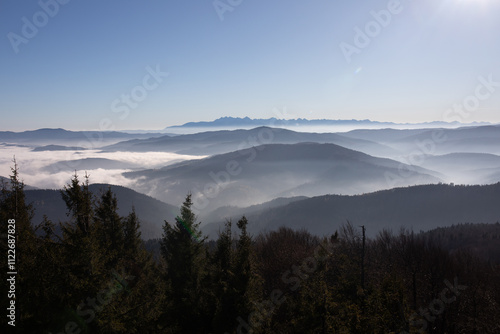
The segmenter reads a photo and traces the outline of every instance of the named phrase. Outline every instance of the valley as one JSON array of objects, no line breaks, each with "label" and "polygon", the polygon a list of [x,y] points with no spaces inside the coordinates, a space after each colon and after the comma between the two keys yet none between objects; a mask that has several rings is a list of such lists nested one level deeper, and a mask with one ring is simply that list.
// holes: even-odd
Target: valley
[{"label": "valley", "polygon": [[[348,220],[367,226],[371,236],[386,228],[396,230],[402,227],[425,231],[435,227],[475,221],[493,223],[500,219],[495,202],[500,178],[500,126],[485,125],[473,127],[406,129],[368,129],[337,133],[314,133],[262,126],[246,130],[207,131],[193,134],[129,133],[112,132],[99,134],[45,129],[20,133],[0,132],[0,165],[6,170],[15,155],[28,187],[27,197],[35,203],[35,222],[40,222],[44,213],[60,221],[64,220],[64,205],[56,190],[61,189],[76,171],[81,177],[87,173],[90,177],[93,191],[111,185],[114,191],[121,189],[117,196],[125,209],[135,204],[139,217],[143,218],[143,238],[160,238],[163,221],[173,219],[186,194],[192,194],[194,211],[202,222],[202,229],[213,239],[225,221],[246,215],[250,219],[249,230],[255,234],[285,226],[297,229],[304,228],[318,236],[327,234]],[[92,137],[101,138],[99,147],[86,148],[81,142]]]}]

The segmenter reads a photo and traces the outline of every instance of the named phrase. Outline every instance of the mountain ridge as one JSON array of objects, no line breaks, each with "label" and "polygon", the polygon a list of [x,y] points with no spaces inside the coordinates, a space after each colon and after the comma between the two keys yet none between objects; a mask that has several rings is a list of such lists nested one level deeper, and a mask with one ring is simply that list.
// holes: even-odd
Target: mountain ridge
[{"label": "mountain ridge", "polygon": [[[207,221],[203,228],[204,232],[213,237],[225,220],[236,220],[245,214],[249,222],[249,232],[255,235],[263,231],[275,230],[282,226],[289,227],[296,230],[305,229],[313,234],[321,236],[331,234],[348,220],[356,225],[365,225],[367,229],[367,234],[372,237],[385,228],[396,232],[402,227],[415,230],[428,230],[460,223],[495,223],[500,221],[500,207],[497,202],[500,197],[500,182],[490,185],[450,185],[446,184],[422,185],[395,188],[358,195],[323,195],[295,201],[287,204],[266,209],[256,212],[252,207],[244,208],[234,208],[225,212],[225,216],[219,217],[217,222]],[[209,213],[207,217],[216,218],[215,213]]]},{"label": "mountain ridge", "polygon": [[302,142],[307,142],[330,143],[371,154],[374,152],[379,152],[383,155],[388,155],[395,154],[394,150],[389,147],[368,140],[346,137],[341,134],[335,133],[319,133],[301,132],[280,128],[275,128],[264,126],[260,126],[250,129],[222,130],[205,131],[193,134],[184,134],[176,136],[171,136],[167,135],[148,139],[134,139],[103,147],[102,150],[107,151],[120,151],[137,152],[152,151],[173,152],[178,154],[197,155],[211,155],[231,152],[265,144],[294,144]]},{"label": "mountain ridge", "polygon": [[163,131],[170,129],[177,128],[200,127],[206,127],[227,126],[231,127],[240,126],[282,126],[327,125],[361,124],[368,125],[410,125],[415,126],[419,125],[430,126],[440,126],[444,125],[453,126],[468,124],[466,125],[489,125],[489,122],[481,122],[461,123],[456,121],[452,122],[436,121],[416,123],[400,123],[381,121],[374,121],[367,119],[360,120],[354,119],[349,120],[345,119],[308,119],[304,118],[288,119],[280,119],[273,117],[265,119],[254,119],[247,117],[234,117],[226,116],[210,121],[187,122],[181,125],[177,125],[166,127]]},{"label": "mountain ridge", "polygon": [[186,161],[170,165],[160,169],[153,169],[123,173],[122,175],[133,181],[135,189],[141,192],[150,194],[166,202],[177,204],[182,203],[182,197],[188,192],[192,192],[194,201],[207,201],[212,209],[225,205],[237,205],[242,202],[253,204],[279,197],[304,196],[315,196],[328,193],[341,193],[345,194],[360,193],[392,187],[387,178],[387,172],[397,176],[402,165],[413,172],[397,181],[404,185],[430,183],[437,183],[442,179],[432,171],[415,166],[410,167],[394,160],[376,157],[330,143],[298,143],[296,144],[268,144],[208,157],[203,159]]},{"label": "mountain ridge", "polygon": [[40,129],[19,132],[7,131],[0,131],[0,142],[23,144],[29,144],[36,147],[51,145],[60,145],[63,140],[65,144],[76,145],[80,147],[84,144],[96,147],[129,139],[140,138],[148,138],[166,135],[163,133],[129,133],[117,131],[73,131],[60,128],[44,128]]},{"label": "mountain ridge", "polygon": [[[134,206],[138,217],[141,222],[141,233],[144,240],[160,237],[162,232],[162,226],[165,219],[171,223],[179,212],[179,208],[126,187],[115,185],[97,183],[90,184],[89,188],[96,198],[100,197],[101,192],[111,187],[112,192],[116,195],[118,203],[118,213],[122,216],[127,216]],[[66,206],[61,196],[60,190],[40,189],[25,189],[26,198],[26,202],[33,204],[34,211],[35,215],[32,221],[34,226],[38,225],[42,220],[44,214],[56,224],[60,221],[63,222],[68,220]]]}]

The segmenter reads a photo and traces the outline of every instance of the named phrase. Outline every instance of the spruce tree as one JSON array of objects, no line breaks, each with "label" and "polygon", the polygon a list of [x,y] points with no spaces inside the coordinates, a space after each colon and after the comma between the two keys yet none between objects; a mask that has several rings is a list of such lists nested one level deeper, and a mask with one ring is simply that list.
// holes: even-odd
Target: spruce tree
[{"label": "spruce tree", "polygon": [[104,325],[114,333],[156,333],[158,329],[158,320],[161,314],[165,296],[165,283],[162,279],[159,269],[155,264],[150,253],[147,252],[141,239],[140,224],[140,220],[135,211],[134,207],[129,214],[123,221],[123,254],[120,264],[120,271],[125,273],[128,276],[126,289],[114,298],[112,308],[106,309],[103,314],[104,318],[110,320]]},{"label": "spruce tree", "polygon": [[[104,263],[103,258],[106,254],[101,250],[98,243],[95,239],[94,224],[93,196],[89,189],[89,176],[85,174],[85,181],[81,185],[76,172],[70,182],[61,192],[62,197],[67,206],[69,221],[61,223],[62,237],[62,254],[61,261],[63,265],[63,285],[60,290],[64,293],[61,301],[68,309],[73,310],[85,300],[94,296],[101,288],[102,282],[108,278],[109,274],[104,271]],[[89,324],[91,330],[96,328],[96,322],[94,321]]]},{"label": "spruce tree", "polygon": [[65,186],[61,192],[62,198],[65,203],[68,210],[67,215],[71,218],[71,222],[75,225],[76,229],[74,232],[82,236],[89,236],[92,222],[93,212],[92,206],[93,202],[93,197],[89,189],[89,175],[85,174],[85,181],[80,187],[80,182],[78,178],[78,174],[75,172],[70,184]]},{"label": "spruce tree", "polygon": [[37,331],[46,333],[42,330],[44,329],[48,331],[63,328],[68,319],[60,316],[66,313],[65,306],[70,307],[62,302],[66,293],[65,270],[67,270],[63,258],[62,245],[59,237],[55,232],[55,225],[45,214],[41,223],[34,230],[41,234],[37,239],[37,245],[34,271],[38,274],[34,285],[30,286],[30,291],[35,301]]},{"label": "spruce tree", "polygon": [[245,216],[244,216],[238,221],[237,226],[240,230],[240,234],[237,246],[234,273],[235,273],[234,280],[234,286],[237,298],[235,306],[239,314],[246,314],[251,311],[250,304],[249,288],[252,282],[251,244],[252,240],[247,231],[248,222]]},{"label": "spruce tree", "polygon": [[225,228],[220,234],[216,243],[216,248],[212,256],[213,271],[212,278],[214,299],[215,303],[214,307],[213,328],[216,333],[223,333],[232,330],[237,314],[237,310],[235,307],[235,290],[233,286],[234,276],[234,254],[232,245],[233,243],[231,227],[232,225],[231,221],[226,221]]},{"label": "spruce tree", "polygon": [[124,247],[124,251],[127,257],[133,258],[137,256],[141,248],[142,244],[140,228],[140,222],[135,210],[135,207],[132,207],[132,210],[129,214],[124,221],[123,227]]},{"label": "spruce tree", "polygon": [[105,270],[109,271],[115,269],[121,257],[123,257],[124,245],[124,232],[122,219],[117,212],[118,208],[118,205],[116,197],[109,186],[106,192],[104,192],[98,202],[95,212],[95,237],[99,242],[100,249],[105,252],[106,256],[105,263]]},{"label": "spruce tree", "polygon": [[239,324],[237,320],[240,317],[247,317],[253,310],[252,305],[252,301],[259,291],[258,284],[252,271],[252,253],[251,255],[252,240],[247,231],[248,220],[244,216],[238,221],[237,226],[240,231],[239,239],[236,244],[236,250],[233,245],[231,226],[231,222],[227,221],[225,229],[219,236],[213,258],[214,266],[214,289],[216,293],[216,307],[213,324],[215,332],[234,332]]},{"label": "spruce tree", "polygon": [[195,222],[196,218],[191,209],[192,203],[190,193],[186,198],[181,208],[181,215],[177,217],[175,223],[171,225],[165,221],[163,238],[161,244],[161,252],[166,264],[166,281],[170,289],[166,299],[171,303],[166,319],[169,324],[177,324],[179,331],[187,333],[198,333],[206,326],[203,306],[204,300],[203,284],[205,273],[205,257],[204,239],[199,229],[199,223]]},{"label": "spruce tree", "polygon": [[[15,255],[15,264],[11,267],[7,267],[7,261],[2,261],[1,269],[3,273],[12,272],[17,272],[16,279],[16,327],[29,331],[32,325],[34,313],[36,311],[33,307],[35,301],[33,300],[28,292],[31,286],[37,278],[37,274],[34,270],[36,242],[36,238],[32,224],[32,219],[34,214],[32,205],[27,203],[24,191],[25,184],[20,180],[19,169],[16,159],[14,157],[10,178],[10,183],[3,183],[0,192],[0,234],[6,243],[2,248],[7,255],[7,249],[9,249],[9,254]],[[8,248],[8,238],[15,241],[15,248],[14,249]],[[2,291],[9,291],[6,284],[6,280],[2,280]],[[8,235],[15,236],[14,240]],[[8,306],[3,302],[1,306]],[[9,224],[9,222],[15,222],[15,224]]]}]

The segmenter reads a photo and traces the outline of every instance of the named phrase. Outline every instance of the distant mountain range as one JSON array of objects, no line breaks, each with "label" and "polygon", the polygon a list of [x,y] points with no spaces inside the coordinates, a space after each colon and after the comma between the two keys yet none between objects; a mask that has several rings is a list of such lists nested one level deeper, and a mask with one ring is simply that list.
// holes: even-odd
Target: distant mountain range
[{"label": "distant mountain range", "polygon": [[[481,126],[452,129],[427,129],[399,130],[391,129],[357,130],[344,133],[307,133],[278,128],[260,127],[247,130],[233,130],[209,131],[193,134],[173,136],[166,135],[152,138],[127,140],[101,148],[105,152],[168,152],[191,155],[208,155],[210,158],[182,162],[153,170],[140,170],[140,166],[102,159],[75,160],[83,168],[97,168],[100,164],[109,169],[135,169],[135,171],[123,174],[131,180],[135,190],[146,193],[163,201],[179,205],[187,192],[191,192],[201,200],[214,181],[210,175],[224,173],[229,162],[235,160],[244,172],[234,176],[227,182],[222,178],[223,185],[209,202],[208,209],[213,210],[219,206],[232,205],[250,205],[267,201],[277,197],[314,196],[325,194],[359,194],[399,186],[444,182],[463,184],[486,184],[500,182],[500,126]],[[50,166],[55,171],[69,164],[65,162]],[[397,182],[387,182],[387,174],[396,176]],[[405,169],[410,169],[414,172],[406,175]],[[438,132],[440,140],[435,140]]]},{"label": "distant mountain range", "polygon": [[230,152],[264,144],[291,144],[304,142],[331,143],[372,155],[396,159],[411,155],[442,155],[452,153],[484,153],[500,155],[500,126],[491,126],[466,127],[451,129],[374,129],[357,130],[340,133],[329,133],[299,132],[280,128],[260,127],[249,129],[207,131],[198,133],[173,136],[165,135],[152,138],[128,140],[103,147],[105,151],[141,152],[171,152],[179,154],[196,155],[210,155]]},{"label": "distant mountain range", "polygon": [[213,223],[204,225],[203,231],[214,238],[226,219],[237,221],[242,215],[246,215],[249,221],[249,230],[254,236],[260,232],[275,230],[281,226],[285,226],[295,229],[303,229],[320,236],[333,234],[343,224],[349,221],[357,226],[364,225],[367,229],[367,235],[373,237],[383,229],[389,229],[397,233],[401,227],[412,229],[416,232],[462,223],[495,223],[500,221],[500,182],[492,185],[480,186],[455,186],[443,184],[414,186],[404,188],[400,188],[353,196],[327,195],[304,199],[292,200],[287,204],[274,206],[263,204],[260,208],[255,206],[246,208],[227,207],[206,215]]},{"label": "distant mountain range", "polygon": [[483,153],[500,154],[500,125],[489,125],[487,126],[463,127],[452,129],[408,129],[402,130],[390,129],[356,130],[340,134],[353,139],[361,139],[378,143],[382,145],[389,145],[394,151],[405,152],[407,156],[416,151],[431,154],[466,153]]},{"label": "distant mountain range", "polygon": [[[368,125],[385,126],[389,127],[397,125],[408,125],[426,127],[455,126],[463,125],[463,123],[455,122],[447,122],[439,121],[420,123],[402,123],[386,122],[372,121],[367,119],[363,120],[343,120],[321,119],[313,119],[311,120],[303,118],[293,119],[279,119],[275,118],[261,119],[254,119],[247,117],[242,118],[236,117],[222,117],[212,121],[189,122],[182,125],[171,126],[164,129],[164,131],[168,131],[170,129],[180,128],[221,127],[233,128],[238,127],[253,127],[266,126],[270,127],[297,126],[315,126],[350,125]],[[473,122],[466,125],[485,125],[491,123],[483,122]]]},{"label": "distant mountain range", "polygon": [[125,140],[137,138],[149,138],[157,136],[163,136],[163,133],[129,133],[114,131],[70,131],[58,128],[56,129],[45,128],[36,130],[20,132],[4,131],[0,131],[0,142],[13,144],[30,145],[36,147],[45,146],[42,150],[66,150],[65,145],[76,145],[80,148],[94,148],[114,143]]},{"label": "distant mountain range", "polygon": [[267,144],[293,144],[305,142],[330,143],[371,154],[376,153],[383,156],[400,154],[386,145],[379,144],[373,141],[347,137],[342,134],[330,133],[316,133],[298,132],[285,129],[264,127],[258,127],[252,129],[209,131],[192,134],[173,136],[166,135],[158,137],[145,139],[134,139],[103,147],[102,151],[143,152],[173,152],[178,154],[197,155],[209,155],[225,153]]},{"label": "distant mountain range", "polygon": [[[248,205],[260,203],[279,197],[306,196],[315,196],[323,194],[356,194],[394,187],[390,177],[400,175],[399,170],[403,167],[409,169],[411,167],[390,159],[378,158],[333,144],[305,143],[296,144],[273,144],[263,145],[201,159],[182,162],[159,169],[130,172],[122,174],[133,181],[135,189],[167,202],[176,204],[181,203],[187,193],[192,193],[197,209],[202,210],[213,209],[225,205]],[[402,177],[398,177],[397,185],[402,186],[418,184],[436,183],[441,180],[438,173],[418,167],[413,167],[412,172]]]},{"label": "distant mountain range", "polygon": [[[56,173],[72,174],[77,166],[79,172],[91,170],[105,181],[126,179],[131,189],[114,186],[122,215],[127,215],[133,204],[143,222],[143,237],[159,237],[164,218],[171,221],[187,194],[192,193],[196,211],[204,223],[217,223],[204,228],[213,235],[225,218],[238,219],[243,213],[249,216],[252,234],[284,225],[295,228],[305,228],[316,234],[323,235],[348,219],[355,223],[365,225],[374,233],[385,227],[397,229],[401,226],[425,229],[465,222],[493,222],[498,221],[500,168],[500,126],[493,125],[440,129],[368,129],[337,133],[301,132],[265,126],[254,127],[255,122],[268,122],[274,119],[260,120],[224,118],[218,120],[219,124],[235,124],[242,120],[252,125],[250,129],[218,130],[207,125],[204,132],[179,135],[167,135],[163,133],[76,132],[59,129],[43,129],[18,133],[0,131],[0,148],[11,155],[18,147],[29,160],[25,165],[31,180],[36,180],[36,173],[43,174],[45,178],[62,177]],[[55,221],[66,219],[64,205],[57,191],[32,189],[27,185],[27,194],[37,207],[35,222],[40,223],[43,212]],[[157,154],[154,165],[144,163],[150,153],[135,157],[134,152],[166,152],[186,155]],[[438,182],[462,184],[491,184],[491,186],[459,186],[443,185]],[[96,140],[98,151],[84,150],[91,141]],[[11,156],[4,156],[3,167],[7,171]],[[91,188],[97,192],[106,185],[96,185]],[[371,122],[354,120],[338,122]],[[299,120],[305,124],[313,121]]]}]

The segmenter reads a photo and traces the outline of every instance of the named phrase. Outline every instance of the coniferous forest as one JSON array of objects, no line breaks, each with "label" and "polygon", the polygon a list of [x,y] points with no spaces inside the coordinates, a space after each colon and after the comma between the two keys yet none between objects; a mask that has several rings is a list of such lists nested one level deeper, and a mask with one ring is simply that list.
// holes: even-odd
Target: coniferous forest
[{"label": "coniferous forest", "polygon": [[[318,238],[303,230],[297,231],[285,228],[252,236],[247,231],[248,220],[244,217],[235,222],[227,221],[216,240],[208,240],[200,231],[198,222],[192,210],[191,196],[187,194],[176,221],[164,221],[163,236],[160,240],[141,240],[140,219],[132,206],[124,218],[117,213],[118,202],[111,189],[103,189],[98,197],[89,192],[89,177],[76,174],[60,193],[67,207],[67,221],[55,223],[47,216],[41,222],[33,221],[33,209],[26,199],[18,168],[14,165],[9,181],[1,186],[0,205],[2,253],[11,248],[6,235],[15,233],[15,330],[19,333],[308,333],[500,333],[500,269],[497,255],[473,250],[480,247],[477,243],[466,249],[458,246],[464,230],[468,236],[475,235],[489,244],[500,241],[499,225],[468,225],[419,234],[407,229],[380,232],[375,238],[365,238],[365,228],[349,221],[330,235]],[[2,279],[2,291],[11,290],[11,281]],[[2,308],[8,309],[7,293],[2,292]],[[2,261],[2,273],[10,272],[6,261]],[[15,228],[9,223],[15,219]]]}]

